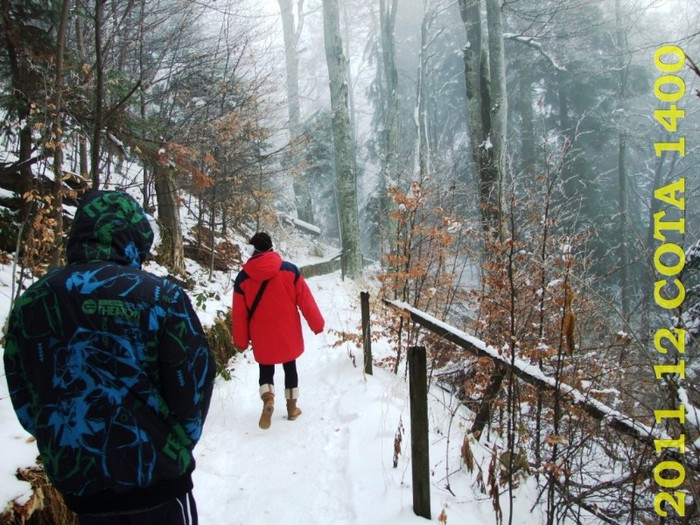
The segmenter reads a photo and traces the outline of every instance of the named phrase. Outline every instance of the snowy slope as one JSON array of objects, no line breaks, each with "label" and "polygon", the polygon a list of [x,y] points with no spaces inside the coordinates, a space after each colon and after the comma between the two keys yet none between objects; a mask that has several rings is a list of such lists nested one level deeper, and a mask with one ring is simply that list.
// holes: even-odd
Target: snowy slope
[{"label": "snowy slope", "polygon": [[[232,361],[232,381],[218,379],[201,441],[196,448],[195,494],[202,524],[232,525],[245,524],[271,525],[420,524],[428,521],[413,514],[410,451],[410,418],[407,381],[375,366],[373,376],[365,376],[360,365],[362,358],[357,349],[346,346],[333,348],[334,337],[329,330],[356,330],[359,325],[359,287],[335,274],[308,280],[327,322],[326,332],[316,337],[305,325],[306,351],[298,361],[302,415],[297,421],[285,420],[283,395],[278,396],[272,427],[265,432],[257,427],[261,405],[257,383],[258,369],[250,351]],[[432,522],[437,522],[443,510],[448,523],[495,524],[491,501],[475,487],[476,473],[467,473],[460,462],[459,450],[464,436],[465,415],[459,413],[451,420],[456,404],[437,388],[430,391],[432,502]],[[0,393],[0,506],[15,498],[22,502],[29,495],[29,485],[14,478],[15,469],[33,464],[37,449],[16,421],[2,379]],[[520,489],[512,523],[526,525],[544,522],[537,510],[531,514],[535,489],[526,486]],[[218,303],[210,301],[200,315],[206,324],[216,312],[230,304],[230,276],[224,281],[208,285],[222,293]],[[486,477],[490,444],[471,445]],[[404,429],[397,469],[393,467],[394,440],[400,423]],[[0,294],[0,316],[3,322],[7,312],[7,294]],[[381,343],[374,348],[378,355],[391,351]],[[283,373],[279,366],[276,376],[277,384],[283,385]],[[501,499],[505,518],[509,514],[505,496]]]}]

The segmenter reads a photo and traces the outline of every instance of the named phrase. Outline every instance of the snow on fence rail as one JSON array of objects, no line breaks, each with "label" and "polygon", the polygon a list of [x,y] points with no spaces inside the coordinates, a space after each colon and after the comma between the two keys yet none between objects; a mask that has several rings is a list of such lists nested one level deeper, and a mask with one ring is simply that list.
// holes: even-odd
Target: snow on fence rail
[{"label": "snow on fence rail", "polygon": [[[574,404],[581,407],[585,412],[616,430],[625,434],[649,446],[654,447],[654,439],[668,439],[668,436],[649,426],[641,423],[593,398],[581,391],[566,384],[558,382],[558,390]],[[417,309],[404,302],[383,300],[386,305],[410,317],[410,319],[445,339],[463,348],[476,356],[489,358],[510,368],[511,364],[510,359],[503,356],[495,349],[484,342]],[[537,366],[516,357],[514,361],[513,371],[516,376],[537,388],[552,391],[557,390],[557,381],[547,375]]]}]

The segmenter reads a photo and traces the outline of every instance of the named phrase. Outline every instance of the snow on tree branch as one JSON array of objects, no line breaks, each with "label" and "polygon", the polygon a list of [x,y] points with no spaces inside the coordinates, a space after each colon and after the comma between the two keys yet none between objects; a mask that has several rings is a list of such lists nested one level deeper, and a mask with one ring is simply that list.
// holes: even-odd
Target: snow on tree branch
[{"label": "snow on tree branch", "polygon": [[566,71],[566,67],[559,64],[557,60],[544,49],[541,43],[534,38],[518,34],[508,33],[503,35],[505,39],[524,44],[535,49],[556,69],[560,71]]}]

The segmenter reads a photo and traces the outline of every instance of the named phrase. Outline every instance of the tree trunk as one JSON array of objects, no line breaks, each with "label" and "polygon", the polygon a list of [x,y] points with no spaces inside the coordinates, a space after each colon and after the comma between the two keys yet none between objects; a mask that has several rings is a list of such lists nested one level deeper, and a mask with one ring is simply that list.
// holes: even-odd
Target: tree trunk
[{"label": "tree trunk", "polygon": [[[298,43],[298,36],[295,25],[292,0],[278,0],[281,13],[285,51],[286,79],[287,101],[289,117],[289,129],[293,139],[298,134],[300,127],[300,106],[298,84],[298,74],[299,62],[297,45]],[[301,18],[301,11],[299,15]]]},{"label": "tree trunk", "polygon": [[168,168],[157,163],[154,168],[154,184],[156,196],[159,222],[161,229],[161,240],[160,253],[162,264],[169,268],[175,274],[185,274],[184,259],[184,246],[179,213],[177,191]]},{"label": "tree trunk", "polygon": [[[619,247],[621,309],[624,320],[629,322],[630,312],[629,252],[626,241],[628,230],[628,200],[626,159],[627,153],[627,140],[624,121],[620,121],[619,125],[618,154],[618,176],[619,198],[618,208],[620,217],[618,229]],[[615,6],[616,14],[616,43],[618,78],[618,101],[620,113],[624,119],[627,94],[626,84],[627,80],[627,67],[624,60],[627,51],[624,29],[622,25],[622,14],[620,0],[616,0]]]},{"label": "tree trunk", "polygon": [[528,51],[522,51],[521,59],[524,67],[519,68],[518,73],[519,93],[518,104],[518,108],[521,118],[521,159],[519,168],[527,188],[533,188],[535,184],[536,164],[536,155],[534,131],[534,118],[532,94],[532,82],[530,66],[526,61],[528,55]]},{"label": "tree trunk", "polygon": [[54,173],[53,196],[54,239],[51,254],[51,266],[55,267],[60,264],[62,254],[63,222],[63,150],[62,121],[63,59],[70,4],[70,0],[63,0],[60,23],[57,38],[55,61],[54,96],[54,114],[53,130],[54,162],[53,169]]},{"label": "tree trunk", "polygon": [[[505,144],[507,108],[505,78],[505,63],[500,5],[497,0],[487,0],[487,17],[489,33],[489,53],[483,47],[480,0],[459,0],[460,14],[466,31],[467,43],[463,51],[467,97],[470,141],[472,153],[473,167],[477,179],[484,243],[496,242],[502,237],[501,198],[501,182],[505,169]],[[502,365],[495,363],[487,392],[477,412],[476,418],[471,430],[479,436],[490,419],[492,398],[499,390],[506,372]]]},{"label": "tree trunk", "polygon": [[418,120],[417,124],[418,128],[417,132],[418,142],[418,162],[419,180],[424,181],[429,174],[429,157],[428,120],[428,91],[427,80],[429,64],[428,55],[428,37],[429,27],[434,17],[434,9],[428,9],[428,0],[426,0],[423,18],[421,25],[421,48],[419,64],[418,79],[417,112]]},{"label": "tree trunk", "polygon": [[100,153],[100,142],[102,122],[103,90],[104,74],[102,60],[102,44],[101,39],[103,8],[103,4],[104,0],[95,0],[95,74],[96,78],[95,91],[95,101],[93,111],[93,139],[91,147],[91,165],[92,189],[98,189],[100,181],[99,165]]},{"label": "tree trunk", "polygon": [[481,80],[480,72],[482,53],[482,41],[481,20],[479,0],[459,0],[460,13],[465,29],[467,42],[463,50],[469,131],[470,146],[472,151],[473,166],[476,176],[480,176],[481,158],[480,154],[485,137],[484,123],[482,119],[482,105],[480,84]]},{"label": "tree trunk", "polygon": [[[352,130],[353,146],[356,142],[356,108],[353,86],[352,73],[349,60],[346,60],[346,80],[348,84],[348,104],[350,128]],[[351,55],[351,25],[349,22],[348,8],[350,7],[349,2],[339,2],[339,6],[340,20],[343,21],[341,33],[341,37],[343,41],[345,56],[348,57]],[[357,170],[356,157],[353,154],[354,166],[356,172]]]},{"label": "tree trunk", "polygon": [[576,134],[572,120],[569,115],[569,101],[567,96],[568,72],[560,70],[556,71],[556,80],[557,98],[559,114],[559,130],[563,139],[563,161],[561,169],[561,175],[564,192],[564,201],[578,206],[582,200],[581,193],[581,188],[572,168],[572,165],[575,155],[572,155],[576,138]]},{"label": "tree trunk", "polygon": [[478,186],[479,202],[482,218],[482,228],[487,239],[499,238],[501,234],[500,213],[501,175],[498,171],[492,137],[490,78],[487,54],[483,47],[480,4],[480,0],[459,0],[460,13],[466,30],[467,43],[463,50],[470,142],[474,170]]},{"label": "tree trunk", "polygon": [[8,175],[15,179],[12,185],[22,198],[19,218],[22,223],[29,218],[33,200],[24,198],[26,194],[30,193],[33,187],[32,156],[34,148],[31,125],[29,121],[31,101],[26,93],[27,88],[24,68],[21,62],[19,46],[23,44],[17,42],[13,33],[18,22],[14,16],[11,4],[4,0],[1,5],[3,20],[2,28],[4,29],[2,36],[7,56],[7,62],[9,67],[12,96],[15,100],[18,121],[26,123],[21,127],[18,136],[19,141],[18,156],[18,172]]},{"label": "tree trunk", "polygon": [[395,27],[397,4],[397,0],[380,0],[380,23],[382,64],[385,82],[385,99],[387,108],[384,126],[382,132],[382,162],[380,178],[380,191],[384,191],[380,198],[380,213],[385,214],[388,209],[388,201],[386,190],[389,184],[396,183],[398,179],[398,153],[399,119],[398,74],[396,60]]},{"label": "tree trunk", "polygon": [[290,160],[297,217],[301,220],[313,224],[314,220],[312,202],[308,177],[303,170],[297,170],[298,142],[301,131],[300,102],[298,80],[299,61],[298,50],[298,43],[303,22],[303,0],[299,0],[297,10],[299,22],[295,24],[293,8],[293,0],[278,0],[281,13],[285,51],[287,101],[289,117],[289,129],[291,149]]},{"label": "tree trunk", "polygon": [[[80,133],[78,140],[79,170],[79,173],[82,178],[86,180],[89,178],[90,169],[89,152],[89,147],[87,138],[84,133]],[[82,63],[86,63],[86,57],[83,32],[83,24],[81,18],[77,16],[73,20],[75,31],[75,42],[79,59]],[[83,76],[80,81],[86,81]]]},{"label": "tree trunk", "polygon": [[628,200],[626,159],[627,153],[627,138],[624,130],[619,130],[618,159],[619,212],[620,215],[618,228],[620,260],[620,281],[621,307],[622,315],[625,321],[629,321],[631,311],[630,300],[630,291],[629,268],[630,263],[629,252],[626,241],[628,234]]},{"label": "tree trunk", "polygon": [[332,120],[336,175],[339,198],[339,208],[344,274],[354,280],[363,274],[357,201],[356,176],[354,165],[353,147],[348,105],[348,85],[346,79],[347,64],[340,34],[339,13],[338,0],[323,0],[324,37],[331,98]]},{"label": "tree trunk", "polygon": [[494,164],[498,176],[499,208],[500,210],[500,182],[506,172],[506,156],[507,116],[508,112],[505,67],[505,56],[501,4],[501,0],[486,0],[489,49],[490,79],[490,104],[492,115],[491,119],[492,125],[492,140],[494,151]]}]

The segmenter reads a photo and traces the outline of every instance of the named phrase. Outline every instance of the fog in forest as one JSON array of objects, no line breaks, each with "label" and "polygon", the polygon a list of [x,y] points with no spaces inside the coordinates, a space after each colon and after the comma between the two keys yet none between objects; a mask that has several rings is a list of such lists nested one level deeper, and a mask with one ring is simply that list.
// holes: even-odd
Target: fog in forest
[{"label": "fog in forest", "polygon": [[[493,431],[503,441],[502,480],[489,488],[511,496],[520,474],[534,466],[549,524],[562,509],[584,509],[606,523],[651,523],[680,505],[687,520],[666,523],[697,523],[699,441],[696,337],[700,332],[700,199],[700,4],[696,1],[594,0],[144,0],[129,2],[6,0],[3,5],[0,189],[0,250],[15,261],[22,281],[62,262],[71,210],[90,188],[128,189],[158,221],[162,238],[156,259],[174,276],[186,277],[185,260],[194,258],[213,272],[237,270],[243,259],[236,241],[259,229],[306,234],[310,253],[340,270],[344,280],[377,282],[378,297],[412,307],[490,345],[503,360],[471,354],[402,317],[381,311],[377,331],[397,348],[387,367],[398,375],[408,346],[424,343],[431,351],[431,374],[474,415],[464,434],[477,441]],[[570,408],[559,393],[562,383],[650,430],[645,437],[623,425],[604,425],[594,403]],[[551,392],[514,376],[520,359],[552,381]],[[196,225],[184,232],[185,216]]]}]

